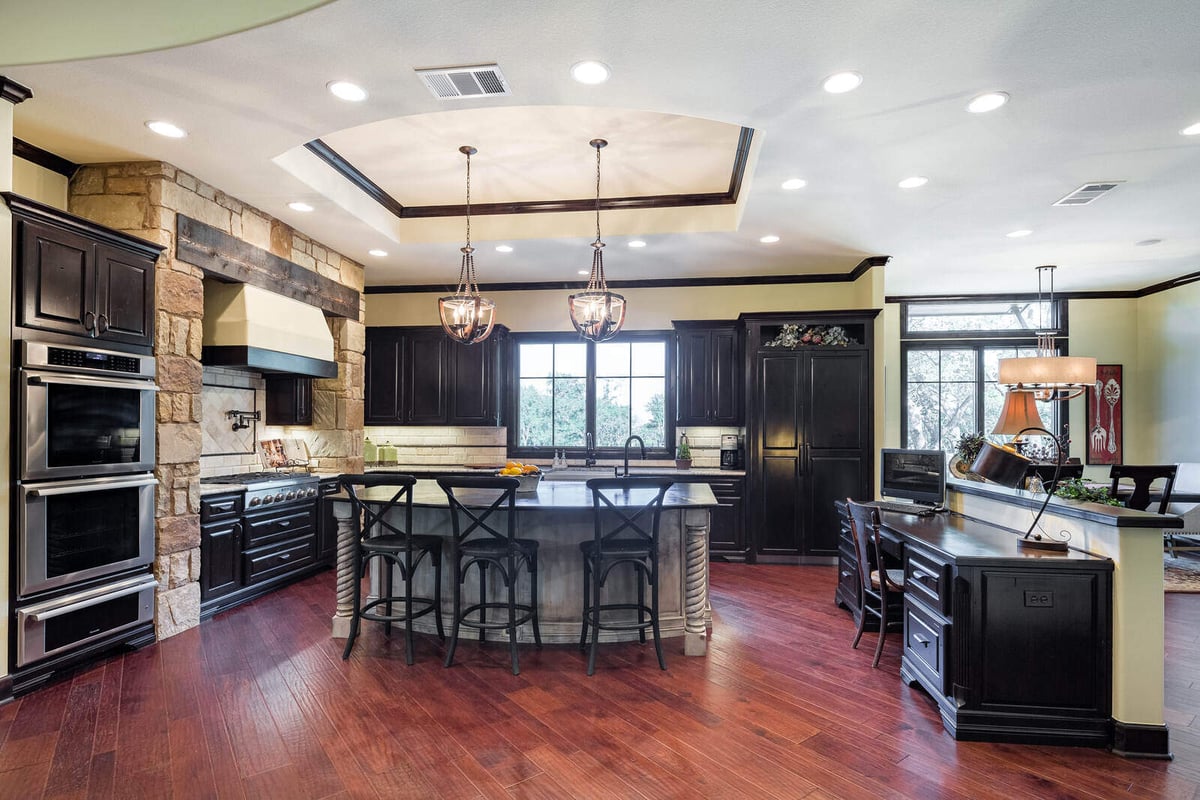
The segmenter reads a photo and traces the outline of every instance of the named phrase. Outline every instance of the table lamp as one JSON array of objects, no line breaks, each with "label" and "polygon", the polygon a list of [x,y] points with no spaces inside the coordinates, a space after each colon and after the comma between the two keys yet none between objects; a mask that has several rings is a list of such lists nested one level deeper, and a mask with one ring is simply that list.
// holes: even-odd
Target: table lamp
[{"label": "table lamp", "polygon": [[[1054,474],[1044,500],[1028,530],[1017,544],[1025,548],[1058,551],[1067,551],[1067,542],[1048,538],[1044,534],[1034,532],[1059,480],[1063,455],[1061,445],[1053,434],[1045,428],[1037,409],[1033,392],[1011,390],[1006,393],[1005,403],[992,435],[1014,435],[1014,441],[1026,432],[1039,432],[1049,436],[1055,445],[1056,462]],[[1001,446],[985,441],[970,470],[989,481],[1011,488],[1021,487],[1032,460],[1017,451],[1011,444]]]}]

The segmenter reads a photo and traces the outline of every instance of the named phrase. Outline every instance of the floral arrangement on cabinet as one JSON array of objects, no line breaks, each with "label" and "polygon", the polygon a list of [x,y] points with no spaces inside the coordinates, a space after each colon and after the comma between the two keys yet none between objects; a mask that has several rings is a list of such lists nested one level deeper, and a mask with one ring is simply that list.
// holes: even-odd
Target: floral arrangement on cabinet
[{"label": "floral arrangement on cabinet", "polygon": [[777,347],[794,348],[806,346],[845,346],[858,343],[848,336],[843,326],[833,325],[828,326],[820,325],[807,326],[802,329],[798,324],[784,324],[776,338],[764,345],[768,347]]}]

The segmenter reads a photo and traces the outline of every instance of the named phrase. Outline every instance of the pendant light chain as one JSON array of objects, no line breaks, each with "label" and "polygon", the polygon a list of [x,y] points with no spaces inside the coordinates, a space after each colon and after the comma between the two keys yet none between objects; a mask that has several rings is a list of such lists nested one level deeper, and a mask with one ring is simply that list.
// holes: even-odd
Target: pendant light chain
[{"label": "pendant light chain", "polygon": [[601,149],[608,144],[603,140],[593,140],[590,144],[595,148],[596,160],[596,180],[595,205],[596,239],[592,245],[594,249],[592,266],[587,287],[589,291],[607,292],[607,286],[603,266],[603,257],[602,248],[606,245],[602,242],[600,221],[601,201],[600,195],[601,189]]},{"label": "pendant light chain", "polygon": [[459,149],[466,155],[466,199],[465,218],[466,237],[465,245],[461,250],[463,257],[460,273],[459,285],[456,291],[457,294],[475,294],[479,293],[473,258],[473,248],[471,244],[471,203],[470,199],[471,179],[471,156],[475,151],[474,147],[464,146]]}]

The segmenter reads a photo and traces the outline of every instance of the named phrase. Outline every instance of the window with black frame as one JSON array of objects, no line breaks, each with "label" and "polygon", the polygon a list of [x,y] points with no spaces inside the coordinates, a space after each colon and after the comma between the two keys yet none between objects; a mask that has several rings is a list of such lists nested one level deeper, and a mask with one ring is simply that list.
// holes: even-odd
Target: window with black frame
[{"label": "window with black frame", "polygon": [[643,438],[649,456],[670,457],[667,442],[674,442],[673,385],[670,379],[670,332],[625,332],[608,341],[597,343],[582,340],[574,333],[513,334],[513,412],[509,432],[509,448],[513,455],[527,457],[551,457],[557,449],[576,455],[586,450],[590,433],[597,451],[619,452],[631,434]]},{"label": "window with black frame", "polygon": [[[989,433],[995,425],[1004,401],[1004,390],[997,382],[1000,358],[1037,356],[1037,331],[1046,319],[1052,320],[1060,334],[1057,340],[1058,355],[1066,355],[1066,301],[1044,302],[1041,308],[1036,299],[1016,298],[985,301],[903,302],[901,312],[902,447],[952,451],[961,435],[978,432]],[[1065,419],[1060,420],[1058,403],[1039,400],[1037,409],[1050,429],[1065,434]]]}]

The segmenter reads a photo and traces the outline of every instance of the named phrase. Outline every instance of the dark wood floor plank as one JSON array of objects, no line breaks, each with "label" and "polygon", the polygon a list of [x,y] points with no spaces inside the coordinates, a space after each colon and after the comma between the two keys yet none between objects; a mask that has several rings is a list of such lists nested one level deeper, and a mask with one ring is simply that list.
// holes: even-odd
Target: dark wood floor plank
[{"label": "dark wood floor plank", "polygon": [[899,680],[899,636],[889,636],[879,668],[872,669],[873,634],[852,650],[853,623],[832,601],[836,572],[830,567],[711,565],[714,626],[708,658],[684,658],[678,640],[668,642],[668,672],[659,671],[651,645],[604,644],[595,677],[586,677],[584,656],[574,646],[521,647],[521,676],[511,676],[504,644],[464,642],[452,669],[441,667],[443,645],[429,635],[418,636],[416,664],[406,666],[402,632],[386,638],[378,625],[367,624],[350,660],[341,660],[342,642],[328,636],[335,591],[332,573],[315,576],[139,652],[116,655],[0,708],[0,798],[308,798],[366,800],[397,797],[446,798],[768,798],[772,800],[870,798],[979,800],[1196,798],[1200,783],[1200,595],[1167,595],[1166,692],[1174,762],[1123,759],[1099,749],[954,742],[942,729],[937,707],[922,690]]}]

